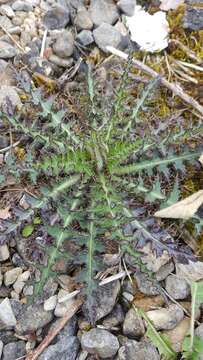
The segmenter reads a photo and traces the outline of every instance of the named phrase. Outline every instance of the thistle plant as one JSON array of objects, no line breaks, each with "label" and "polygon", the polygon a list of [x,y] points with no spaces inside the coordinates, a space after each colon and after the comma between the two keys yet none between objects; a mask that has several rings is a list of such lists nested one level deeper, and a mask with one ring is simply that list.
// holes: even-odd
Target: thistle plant
[{"label": "thistle plant", "polygon": [[[7,234],[17,230],[21,223],[37,211],[52,209],[57,215],[55,223],[43,222],[43,228],[52,240],[52,244],[43,248],[48,262],[44,265],[38,265],[41,275],[40,280],[35,283],[35,295],[40,294],[49,276],[55,276],[54,266],[57,260],[62,257],[69,259],[74,264],[80,264],[82,268],[79,281],[86,283],[85,292],[90,299],[96,285],[95,276],[101,265],[101,255],[104,251],[105,238],[118,244],[123,253],[127,252],[131,254],[148,242],[159,257],[163,250],[183,261],[193,258],[189,253],[167,238],[150,230],[146,222],[135,216],[129,200],[136,199],[145,202],[157,204],[161,202],[167,204],[177,201],[179,190],[179,178],[186,162],[192,163],[198,158],[200,151],[196,149],[192,151],[180,145],[184,138],[196,136],[201,133],[201,124],[196,124],[191,131],[179,129],[178,133],[167,132],[158,136],[152,130],[144,137],[136,130],[140,122],[139,115],[147,98],[156,88],[159,83],[159,79],[152,80],[143,90],[130,114],[125,115],[126,87],[131,64],[130,59],[124,71],[109,114],[102,116],[102,111],[96,106],[101,99],[97,99],[93,78],[90,71],[88,75],[89,115],[85,129],[81,131],[76,128],[74,122],[67,120],[67,113],[63,110],[58,111],[54,109],[55,99],[52,97],[47,100],[44,99],[40,90],[33,90],[30,95],[30,105],[34,110],[34,119],[29,122],[25,114],[2,114],[3,118],[15,129],[16,134],[20,134],[25,140],[29,139],[31,155],[30,160],[19,165],[19,171],[21,175],[29,174],[37,187],[42,183],[47,184],[38,188],[40,195],[36,197],[28,197],[32,209],[16,212],[16,221],[5,224]],[[161,185],[164,180],[170,178],[171,168],[175,174],[174,183],[168,191],[163,189]],[[64,251],[63,243],[68,241],[76,243],[78,251],[73,253]],[[127,236],[124,230],[125,225],[132,223],[136,232]]]}]

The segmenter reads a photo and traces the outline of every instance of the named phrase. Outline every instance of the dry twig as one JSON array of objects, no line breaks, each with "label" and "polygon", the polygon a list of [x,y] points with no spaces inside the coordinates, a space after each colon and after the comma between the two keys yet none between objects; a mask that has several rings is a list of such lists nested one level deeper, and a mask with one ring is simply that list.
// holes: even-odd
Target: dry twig
[{"label": "dry twig", "polygon": [[[140,70],[146,73],[154,78],[159,77],[160,79],[161,84],[163,85],[170,90],[176,95],[178,96],[185,102],[194,108],[202,115],[203,115],[203,106],[202,106],[193,98],[184,92],[182,88],[180,86],[170,82],[158,73],[152,69],[148,66],[137,60],[133,59],[133,64]],[[113,54],[116,55],[125,60],[128,60],[128,55],[125,53],[113,47],[109,46],[107,46],[107,50]]]},{"label": "dry twig", "polygon": [[45,337],[41,343],[36,349],[26,356],[25,360],[36,360],[39,356],[46,348],[52,341],[55,337],[63,328],[66,324],[78,310],[81,306],[83,302],[82,300],[78,300],[74,302],[67,313],[61,320],[57,326],[52,330],[48,332],[47,336]]}]

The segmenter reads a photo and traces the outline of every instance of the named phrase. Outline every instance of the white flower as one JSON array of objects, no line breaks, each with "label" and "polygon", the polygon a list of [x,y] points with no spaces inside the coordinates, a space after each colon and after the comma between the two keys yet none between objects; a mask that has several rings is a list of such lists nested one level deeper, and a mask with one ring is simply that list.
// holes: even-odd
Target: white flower
[{"label": "white flower", "polygon": [[141,6],[136,6],[133,17],[126,17],[126,24],[129,29],[131,36],[132,41],[134,41],[140,46],[142,50],[153,52],[160,51],[168,46],[168,41],[169,25],[166,19],[166,14],[161,11],[156,12],[155,14],[151,15],[144,10],[143,10]]},{"label": "white flower", "polygon": [[160,8],[162,10],[167,11],[171,9],[175,9],[180,5],[184,3],[184,0],[159,0],[161,1]]}]

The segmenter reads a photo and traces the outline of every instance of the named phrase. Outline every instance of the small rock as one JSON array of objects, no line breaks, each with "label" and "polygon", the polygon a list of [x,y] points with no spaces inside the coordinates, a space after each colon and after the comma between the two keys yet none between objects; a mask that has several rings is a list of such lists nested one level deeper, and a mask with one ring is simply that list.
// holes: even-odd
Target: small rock
[{"label": "small rock", "polygon": [[18,280],[14,283],[13,287],[17,295],[18,294],[19,295],[22,291],[25,284],[24,282]]},{"label": "small rock", "polygon": [[57,39],[53,46],[53,50],[58,57],[65,58],[69,57],[73,54],[74,48],[74,38],[71,32],[64,30]]},{"label": "small rock", "polygon": [[15,11],[21,11],[28,12],[33,10],[33,8],[31,4],[29,2],[21,0],[19,0],[15,1],[12,5],[12,9]]},{"label": "small rock", "polygon": [[190,294],[190,287],[186,280],[182,279],[177,276],[172,274],[173,275],[169,275],[166,279],[165,287],[166,291],[170,294],[168,295],[172,296],[175,300],[179,300],[187,298]]},{"label": "small rock", "polygon": [[119,325],[124,321],[124,314],[122,308],[120,304],[116,304],[116,305],[111,313],[104,319],[102,323],[105,328],[110,329]]},{"label": "small rock", "polygon": [[[10,101],[10,103],[14,110],[17,106],[19,107],[23,106],[22,105],[20,98],[14,87],[5,85],[1,86],[0,87],[0,109],[2,106],[6,106],[6,102],[8,97]],[[0,51],[1,53],[1,48]],[[0,42],[1,43],[1,40]],[[1,47],[1,44],[0,45]]]},{"label": "small rock", "polygon": [[3,360],[15,360],[24,356],[26,352],[25,347],[25,342],[23,341],[17,341],[15,342],[9,343],[4,346],[3,351]]},{"label": "small rock", "polygon": [[70,20],[70,13],[67,7],[65,8],[61,6],[57,5],[58,6],[55,6],[50,10],[47,11],[44,16],[43,21],[45,26],[50,30],[65,28],[68,24]]},{"label": "small rock", "polygon": [[10,44],[4,41],[0,40],[0,58],[4,59],[13,58],[17,53],[15,47],[14,47]]},{"label": "small rock", "polygon": [[13,284],[16,280],[18,276],[22,273],[22,269],[19,267],[17,267],[13,269],[8,271],[4,274],[4,282],[5,286],[9,286]]},{"label": "small rock", "polygon": [[20,334],[25,334],[29,332],[33,332],[46,325],[51,321],[53,317],[52,313],[44,310],[43,305],[31,305],[29,306],[25,306],[17,318],[17,320],[16,331]]},{"label": "small rock", "polygon": [[55,309],[57,302],[57,295],[53,295],[44,302],[44,310],[46,311],[50,311]]},{"label": "small rock", "polygon": [[2,262],[8,259],[10,255],[9,252],[9,250],[7,244],[3,244],[5,245],[1,245],[0,248],[0,262]]},{"label": "small rock", "polygon": [[182,309],[178,305],[174,304],[170,304],[168,308],[164,308],[156,310],[148,311],[147,314],[148,318],[152,321],[154,325],[157,330],[169,330],[174,329],[179,322],[184,319],[184,313]]},{"label": "small rock", "polygon": [[144,359],[151,360],[160,360],[160,356],[155,346],[148,341],[142,340],[144,341],[138,342],[134,340],[129,340],[125,342],[125,344],[119,349],[118,356],[118,360],[146,360]]},{"label": "small rock", "polygon": [[34,285],[25,285],[25,287],[23,289],[23,294],[26,296],[32,296],[34,291],[33,286]]},{"label": "small rock", "polygon": [[121,0],[119,1],[118,1],[117,5],[121,12],[122,11],[125,15],[129,16],[133,16],[135,7],[136,5],[136,0]]},{"label": "small rock", "polygon": [[30,206],[28,202],[26,200],[26,195],[24,194],[20,200],[19,204],[23,209],[27,210]]},{"label": "small rock", "polygon": [[10,302],[8,298],[5,298],[0,304],[0,329],[8,329],[14,327],[16,324],[16,319],[13,312]]},{"label": "small rock", "polygon": [[179,352],[181,352],[182,348],[183,341],[185,337],[186,333],[187,334],[190,327],[190,319],[188,318],[184,318],[174,329],[170,330],[164,332],[164,336],[165,334],[168,340],[169,339],[171,345],[174,351],[178,353]]},{"label": "small rock", "polygon": [[0,339],[0,359],[1,359],[3,348],[3,343]]},{"label": "small rock", "polygon": [[96,355],[103,359],[104,358],[112,358],[117,352],[119,348],[119,343],[116,337],[109,332],[105,330],[97,328],[95,328],[83,334],[81,338],[81,342],[82,348],[88,352],[88,353]]},{"label": "small rock", "polygon": [[89,11],[91,18],[93,22],[96,27],[101,25],[103,23],[107,23],[112,25],[118,20],[119,16],[117,8],[113,1],[109,0],[92,0],[90,6]]},{"label": "small rock", "polygon": [[196,31],[201,30],[203,29],[203,10],[202,8],[194,7],[187,7],[183,18],[183,28]]},{"label": "small rock", "polygon": [[48,346],[39,357],[38,360],[75,360],[77,356],[77,354],[79,350],[80,344],[78,338],[74,336],[69,336],[71,337],[67,337],[63,340],[57,342],[53,345]]},{"label": "small rock", "polygon": [[[90,320],[97,321],[101,319],[110,313],[113,309],[115,305],[118,295],[120,291],[120,282],[118,281],[114,281],[113,283],[107,284],[101,287],[99,287],[93,291],[93,297],[92,295],[93,302],[89,303],[87,300],[83,307],[83,312],[85,316],[86,317]],[[94,309],[94,314],[92,314],[92,309]]]},{"label": "small rock", "polygon": [[87,30],[83,30],[77,35],[76,40],[78,40],[83,46],[87,46],[93,43],[94,41],[94,39],[91,31]]},{"label": "small rock", "polygon": [[142,273],[137,271],[135,275],[135,277],[137,284],[138,288],[142,293],[146,295],[151,296],[159,295],[160,293],[160,291],[156,283],[149,279],[150,278],[146,275],[148,274]]},{"label": "small rock", "polygon": [[123,334],[130,337],[134,338],[138,338],[144,335],[145,333],[145,329],[143,321],[141,317],[136,312],[132,307],[127,313],[123,324]]},{"label": "small rock", "polygon": [[10,18],[12,18],[16,15],[15,14],[12,8],[12,7],[6,4],[2,5],[0,8],[0,12],[1,14],[6,16]]},{"label": "small rock", "polygon": [[118,48],[122,40],[122,36],[120,32],[115,29],[112,25],[105,23],[104,23],[101,25],[93,31],[93,34],[95,42],[100,49],[105,52],[107,52],[106,47],[108,46],[112,46],[116,48]]},{"label": "small rock", "polygon": [[91,30],[93,26],[93,23],[90,17],[89,13],[84,6],[80,6],[77,11],[77,14],[75,20],[75,24],[78,30]]}]

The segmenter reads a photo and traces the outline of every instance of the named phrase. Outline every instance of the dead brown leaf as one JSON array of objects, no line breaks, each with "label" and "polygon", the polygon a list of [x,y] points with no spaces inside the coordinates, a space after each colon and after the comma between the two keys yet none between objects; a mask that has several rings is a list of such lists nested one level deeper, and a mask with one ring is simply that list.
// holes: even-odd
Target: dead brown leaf
[{"label": "dead brown leaf", "polygon": [[194,214],[198,211],[199,207],[203,204],[203,190],[199,190],[199,191],[188,197],[166,208],[156,212],[154,215],[156,217],[166,218],[181,219],[188,219],[194,216]]},{"label": "dead brown leaf", "polygon": [[9,211],[10,211],[10,206],[7,207],[3,209],[0,209],[0,219],[6,220],[6,219],[10,218],[11,215]]}]

